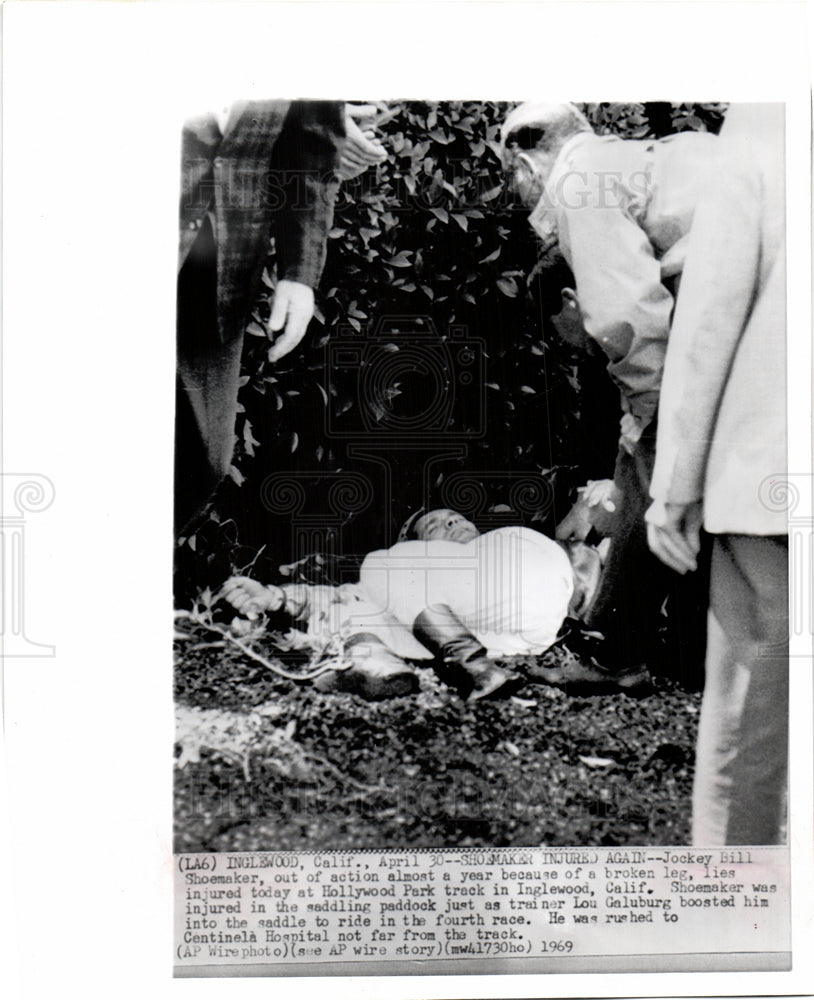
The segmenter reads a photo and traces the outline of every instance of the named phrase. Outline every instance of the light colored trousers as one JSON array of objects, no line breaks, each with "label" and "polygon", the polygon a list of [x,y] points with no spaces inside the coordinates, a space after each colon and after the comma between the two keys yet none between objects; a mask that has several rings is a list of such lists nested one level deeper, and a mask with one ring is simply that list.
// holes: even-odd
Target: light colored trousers
[{"label": "light colored trousers", "polygon": [[697,846],[778,844],[784,839],[787,793],[788,727],[788,544],[786,536],[716,535],[714,542],[711,572],[706,676],[697,746],[693,802],[692,843]]}]

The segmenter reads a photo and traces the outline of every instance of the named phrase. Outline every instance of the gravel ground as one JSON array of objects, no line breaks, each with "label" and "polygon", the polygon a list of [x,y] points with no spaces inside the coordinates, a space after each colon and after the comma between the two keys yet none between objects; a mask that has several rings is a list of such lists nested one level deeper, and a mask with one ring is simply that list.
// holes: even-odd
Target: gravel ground
[{"label": "gravel ground", "polygon": [[[309,685],[286,681],[211,634],[194,628],[177,646],[176,679],[177,735],[175,766],[176,851],[226,851],[559,845],[680,845],[688,842],[693,753],[701,697],[667,678],[655,677],[655,693],[639,699],[618,693],[576,697],[550,686],[529,682],[512,699],[468,705],[438,682],[432,669],[422,668],[419,693],[372,704],[352,694],[322,694]],[[574,654],[560,647],[539,658],[548,666]],[[278,664],[297,670],[289,653]]]}]

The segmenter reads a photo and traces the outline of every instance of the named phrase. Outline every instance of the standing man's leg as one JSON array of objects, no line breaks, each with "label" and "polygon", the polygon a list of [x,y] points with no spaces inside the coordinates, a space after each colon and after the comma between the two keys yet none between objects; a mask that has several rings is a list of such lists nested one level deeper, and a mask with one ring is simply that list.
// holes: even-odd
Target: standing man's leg
[{"label": "standing man's leg", "polygon": [[220,339],[217,319],[216,274],[216,250],[208,218],[179,275],[177,307],[177,367],[175,449],[175,531],[178,536],[203,508],[221,479],[228,473],[232,458],[243,338],[239,335],[224,343]]},{"label": "standing man's leg", "polygon": [[706,677],[698,739],[693,800],[693,844],[697,846],[779,844],[784,823],[788,741],[788,545],[786,537],[715,536],[712,560]]},{"label": "standing man's leg", "polygon": [[587,627],[602,632],[607,638],[608,667],[621,671],[658,663],[664,673],[668,656],[659,641],[659,626],[663,621],[662,608],[667,600],[667,620],[671,627],[672,647],[669,658],[679,666],[679,677],[693,687],[702,673],[708,581],[706,560],[701,557],[697,573],[681,577],[655,557],[649,550],[644,514],[650,503],[649,490],[655,458],[656,424],[655,420],[643,433],[632,456],[620,448],[613,479],[621,496],[609,553],[593,603],[582,617]]},{"label": "standing man's leg", "polygon": [[601,581],[592,604],[583,617],[586,627],[602,632],[608,641],[606,653],[613,662],[608,666],[621,670],[644,665],[652,645],[651,632],[656,628],[660,606],[664,598],[664,580],[669,572],[649,551],[643,517],[648,504],[648,489],[653,460],[655,433],[648,429],[636,446],[636,452],[633,456],[620,448],[615,467],[614,482],[621,496],[607,560],[603,569]]}]

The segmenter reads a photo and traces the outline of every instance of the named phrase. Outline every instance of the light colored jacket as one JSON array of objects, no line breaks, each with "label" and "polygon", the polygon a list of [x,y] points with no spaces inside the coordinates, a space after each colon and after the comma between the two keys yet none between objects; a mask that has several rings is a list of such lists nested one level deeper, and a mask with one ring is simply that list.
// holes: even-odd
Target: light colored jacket
[{"label": "light colored jacket", "polygon": [[680,503],[703,500],[705,528],[710,532],[758,535],[783,534],[787,531],[786,512],[769,509],[760,499],[761,486],[774,475],[782,476],[787,465],[786,424],[785,237],[783,105],[743,106],[730,108],[721,136],[718,172],[706,198],[696,214],[663,377],[655,467],[650,494],[658,501]]},{"label": "light colored jacket", "polygon": [[674,299],[667,286],[682,272],[687,241],[696,206],[710,182],[718,139],[712,134],[688,132],[658,140],[633,140],[584,132],[570,139],[559,153],[540,201],[528,220],[545,244],[556,240],[574,274],[585,329],[610,358],[608,370],[621,389],[624,408],[648,423],[657,407]]}]

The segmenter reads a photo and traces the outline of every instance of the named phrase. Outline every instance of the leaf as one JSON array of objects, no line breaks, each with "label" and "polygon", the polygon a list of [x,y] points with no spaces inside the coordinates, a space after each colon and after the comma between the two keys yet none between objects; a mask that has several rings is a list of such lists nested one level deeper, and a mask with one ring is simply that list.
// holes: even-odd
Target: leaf
[{"label": "leaf", "polygon": [[246,451],[250,456],[254,456],[255,452],[255,447],[260,445],[260,442],[255,439],[252,432],[252,427],[250,421],[246,420],[244,424],[243,429],[243,437],[244,447]]},{"label": "leaf", "polygon": [[402,251],[397,254],[386,261],[387,264],[394,267],[410,267],[411,265],[410,259],[411,253],[410,251]]},{"label": "leaf", "polygon": [[429,132],[430,137],[442,145],[446,145],[452,142],[454,137],[448,134],[440,128],[436,128]]},{"label": "leaf", "polygon": [[578,760],[590,768],[603,768],[612,766],[616,763],[613,759],[588,756],[579,756]]},{"label": "leaf", "polygon": [[515,298],[518,296],[518,287],[514,278],[510,277],[502,277],[497,279],[496,285],[502,293],[508,297]]},{"label": "leaf", "polygon": [[459,214],[452,213],[452,217],[464,232],[468,232],[468,220],[466,216]]},{"label": "leaf", "polygon": [[403,394],[398,383],[394,385],[386,388],[381,391],[381,396],[388,405],[392,403],[393,399]]},{"label": "leaf", "polygon": [[532,395],[536,395],[536,390],[527,385],[521,385],[519,388],[522,393]]},{"label": "leaf", "polygon": [[498,259],[502,251],[502,247],[498,247],[497,249],[478,262],[482,264],[485,263],[490,263]]},{"label": "leaf", "polygon": [[539,702],[532,700],[526,699],[522,699],[513,695],[510,700],[511,702],[520,706],[524,708],[532,708],[537,706]]},{"label": "leaf", "polygon": [[441,208],[430,208],[431,213],[444,224],[448,224],[449,220],[449,214],[445,209]]},{"label": "leaf", "polygon": [[290,448],[290,452],[293,453],[296,451],[299,443],[299,437],[296,432],[292,432]]}]

